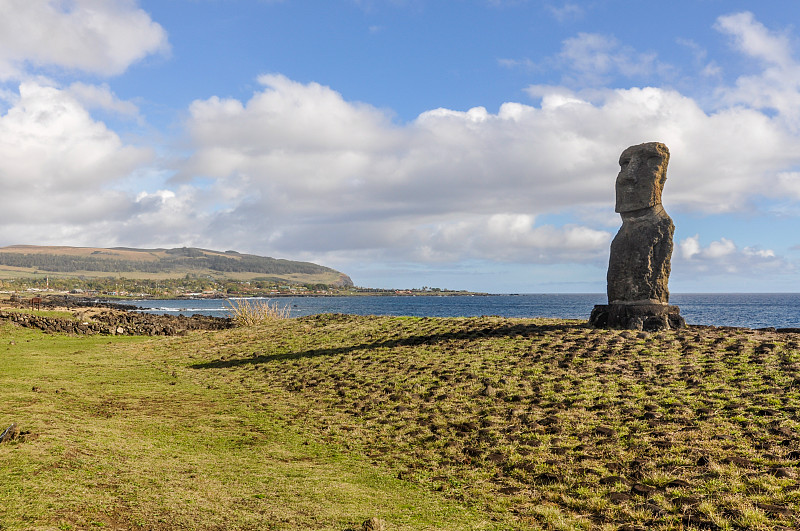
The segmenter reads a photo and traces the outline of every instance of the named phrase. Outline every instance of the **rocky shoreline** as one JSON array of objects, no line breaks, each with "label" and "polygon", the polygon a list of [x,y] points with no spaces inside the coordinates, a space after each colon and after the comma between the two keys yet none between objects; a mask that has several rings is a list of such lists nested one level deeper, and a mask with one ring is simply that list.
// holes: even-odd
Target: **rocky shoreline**
[{"label": "rocky shoreline", "polygon": [[21,310],[30,308],[29,300],[13,301],[4,301],[4,308],[0,309],[0,321],[9,321],[23,327],[39,329],[51,333],[63,333],[85,335],[103,334],[112,335],[172,336],[183,335],[192,330],[220,330],[233,327],[232,319],[197,315],[190,316],[156,315],[131,311],[136,306],[112,303],[102,303],[93,299],[59,296],[42,297],[41,310],[67,312],[72,313],[71,317],[59,317],[42,315]]}]

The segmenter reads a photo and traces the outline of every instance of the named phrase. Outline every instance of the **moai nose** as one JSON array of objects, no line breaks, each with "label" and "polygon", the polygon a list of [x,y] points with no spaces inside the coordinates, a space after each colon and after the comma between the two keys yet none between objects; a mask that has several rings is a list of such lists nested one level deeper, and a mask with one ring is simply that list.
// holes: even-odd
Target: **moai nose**
[{"label": "moai nose", "polygon": [[626,181],[636,182],[638,178],[637,176],[639,171],[639,161],[636,159],[632,159],[627,165],[623,173]]}]

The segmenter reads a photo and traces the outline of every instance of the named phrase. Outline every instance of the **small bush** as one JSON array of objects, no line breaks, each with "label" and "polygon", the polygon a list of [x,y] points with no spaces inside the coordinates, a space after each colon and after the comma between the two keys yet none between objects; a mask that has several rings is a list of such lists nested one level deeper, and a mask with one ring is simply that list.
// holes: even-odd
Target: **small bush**
[{"label": "small bush", "polygon": [[288,318],[290,314],[290,310],[289,306],[279,307],[277,301],[271,303],[267,301],[241,299],[235,300],[230,299],[226,302],[231,306],[231,317],[236,325],[242,327],[247,326],[251,326],[277,319],[284,319]]}]

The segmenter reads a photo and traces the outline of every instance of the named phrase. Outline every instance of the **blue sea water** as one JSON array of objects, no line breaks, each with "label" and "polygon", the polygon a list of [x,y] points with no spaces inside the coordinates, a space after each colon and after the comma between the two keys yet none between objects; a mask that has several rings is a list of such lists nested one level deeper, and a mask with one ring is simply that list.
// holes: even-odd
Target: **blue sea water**
[{"label": "blue sea water", "polygon": [[[508,317],[542,317],[587,319],[594,305],[606,303],[605,294],[524,294],[520,295],[457,296],[367,296],[345,297],[281,297],[269,300],[281,307],[289,307],[291,317],[325,313],[341,313],[363,315],[376,315],[450,317],[493,315]],[[794,293],[776,294],[672,294],[670,303],[680,306],[681,313],[689,324],[758,328],[765,327],[800,327],[800,294]],[[227,300],[212,299],[208,300],[143,300],[131,302],[148,313],[184,315],[201,314],[223,317],[228,315],[231,307]]]}]

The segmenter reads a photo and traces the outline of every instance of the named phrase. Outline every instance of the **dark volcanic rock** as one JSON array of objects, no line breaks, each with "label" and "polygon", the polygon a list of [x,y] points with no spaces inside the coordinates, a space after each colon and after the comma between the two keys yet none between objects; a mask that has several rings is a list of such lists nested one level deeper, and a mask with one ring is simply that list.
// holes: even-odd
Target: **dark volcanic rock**
[{"label": "dark volcanic rock", "polygon": [[659,206],[630,213],[623,213],[623,225],[612,242],[607,279],[607,289],[609,303],[638,302],[664,304],[669,301],[668,280],[671,266],[670,262],[673,249],[674,224],[663,208]]},{"label": "dark volcanic rock", "polygon": [[685,323],[676,306],[668,306],[669,296],[668,284],[673,246],[674,224],[661,205],[661,196],[666,177],[669,154],[668,148],[663,143],[652,142],[628,147],[620,156],[620,171],[616,180],[616,212],[620,213],[623,223],[611,246],[607,279],[607,292],[609,304],[595,307],[589,321],[593,326],[645,330],[652,331],[684,327]]},{"label": "dark volcanic rock", "polygon": [[14,440],[18,438],[20,434],[20,429],[16,423],[12,423],[8,428],[7,427],[1,435],[0,433],[0,443]]},{"label": "dark volcanic rock", "polygon": [[98,334],[121,335],[181,335],[191,330],[220,330],[234,327],[231,318],[219,318],[201,315],[185,316],[157,315],[132,312],[113,311],[109,309],[92,316],[90,320],[84,321],[66,318],[48,317],[18,312],[0,311],[0,320],[8,320],[24,327],[40,329],[50,333],[63,333],[85,335]]},{"label": "dark volcanic rock", "polygon": [[369,519],[362,524],[362,531],[386,531],[387,527],[386,522],[380,519],[374,517]]},{"label": "dark volcanic rock", "polygon": [[634,305],[630,304],[610,304],[608,305],[596,305],[592,311],[589,322],[594,326],[601,328],[620,328],[653,331],[668,329],[679,329],[686,325],[678,307],[673,305],[651,304]]}]

